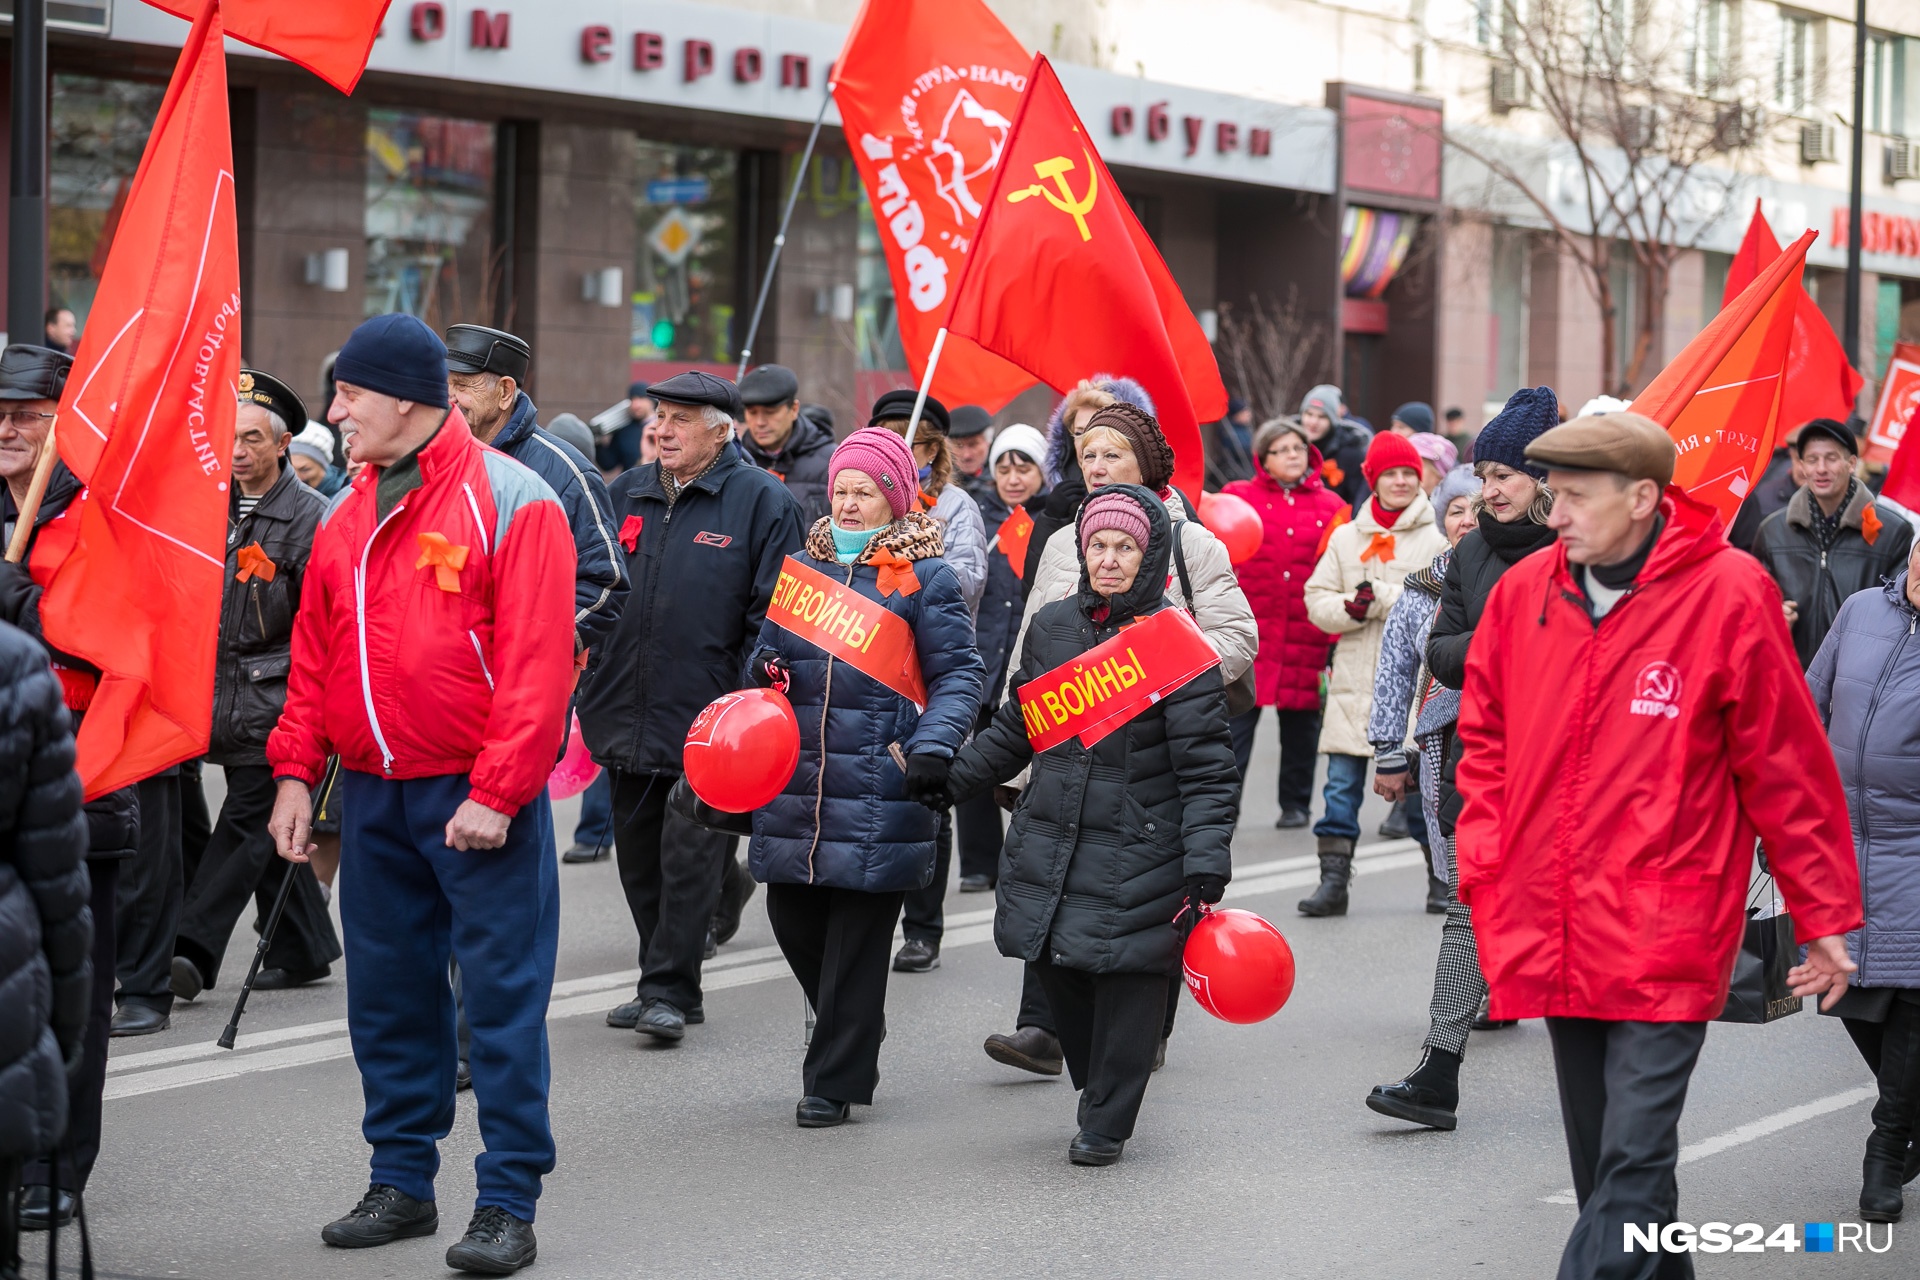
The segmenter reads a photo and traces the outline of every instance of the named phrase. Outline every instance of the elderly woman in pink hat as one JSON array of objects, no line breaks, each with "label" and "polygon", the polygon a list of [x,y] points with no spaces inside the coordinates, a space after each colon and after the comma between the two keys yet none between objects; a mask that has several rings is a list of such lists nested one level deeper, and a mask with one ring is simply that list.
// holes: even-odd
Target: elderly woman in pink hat
[{"label": "elderly woman in pink hat", "polygon": [[943,527],[931,515],[910,510],[918,488],[917,467],[902,437],[882,428],[853,431],[835,450],[828,465],[830,514],[814,523],[799,554],[788,558],[748,667],[757,684],[785,689],[799,721],[800,763],[781,794],[754,814],[749,870],[768,887],[768,913],[777,941],[818,1017],[803,1067],[804,1094],[795,1113],[800,1127],[829,1127],[846,1121],[852,1104],[870,1105],[876,1083],[892,937],[907,891],[928,885],[934,870],[936,817],[921,801],[944,795],[950,763],[973,724],[985,679],[959,577],[943,557]]}]

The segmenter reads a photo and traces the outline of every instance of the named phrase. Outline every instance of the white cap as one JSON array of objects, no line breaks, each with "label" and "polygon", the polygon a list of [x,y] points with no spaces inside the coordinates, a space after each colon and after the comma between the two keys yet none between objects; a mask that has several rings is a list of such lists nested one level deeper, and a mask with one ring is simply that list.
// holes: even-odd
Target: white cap
[{"label": "white cap", "polygon": [[992,472],[1001,456],[1008,452],[1018,452],[1028,457],[1044,471],[1047,451],[1046,440],[1035,427],[1023,423],[1015,423],[1000,429],[994,436],[989,452],[988,473]]},{"label": "white cap", "polygon": [[1583,417],[1628,410],[1632,402],[1605,395],[1601,395],[1593,398],[1583,405],[1576,417]]}]

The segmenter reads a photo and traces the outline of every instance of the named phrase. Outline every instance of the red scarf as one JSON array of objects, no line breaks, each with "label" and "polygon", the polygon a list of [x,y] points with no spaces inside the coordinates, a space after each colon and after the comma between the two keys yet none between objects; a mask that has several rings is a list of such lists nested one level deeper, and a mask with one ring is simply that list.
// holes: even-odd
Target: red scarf
[{"label": "red scarf", "polygon": [[1406,509],[1390,510],[1383,507],[1376,496],[1372,496],[1369,500],[1372,514],[1377,523],[1384,529],[1391,529]]}]

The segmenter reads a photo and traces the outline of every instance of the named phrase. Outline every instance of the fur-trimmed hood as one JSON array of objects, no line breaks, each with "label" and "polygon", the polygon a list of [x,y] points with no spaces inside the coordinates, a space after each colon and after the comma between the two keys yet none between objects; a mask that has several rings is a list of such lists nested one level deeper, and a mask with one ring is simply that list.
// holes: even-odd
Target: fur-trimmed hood
[{"label": "fur-trimmed hood", "polygon": [[[868,563],[877,548],[912,561],[916,561],[942,556],[944,552],[944,530],[940,522],[924,512],[911,512],[884,527],[871,538],[856,563]],[[816,560],[834,562],[837,556],[831,531],[832,517],[821,517],[808,531],[805,550]]]},{"label": "fur-trimmed hood", "polygon": [[[1066,426],[1064,411],[1070,395],[1057,402],[1049,418],[1047,429],[1048,451],[1044,467],[1049,485],[1057,484],[1067,472],[1071,451],[1071,438]],[[1135,380],[1104,373],[1096,373],[1087,380],[1097,388],[1150,415],[1156,414],[1153,401],[1144,388]]]}]

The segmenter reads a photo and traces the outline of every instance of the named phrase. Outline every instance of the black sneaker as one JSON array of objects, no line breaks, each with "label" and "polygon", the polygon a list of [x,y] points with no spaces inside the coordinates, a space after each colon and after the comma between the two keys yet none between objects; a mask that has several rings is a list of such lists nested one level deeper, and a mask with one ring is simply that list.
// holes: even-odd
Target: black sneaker
[{"label": "black sneaker", "polygon": [[917,939],[908,939],[896,954],[892,962],[892,969],[897,972],[908,973],[924,973],[940,967],[939,944]]},{"label": "black sneaker", "polygon": [[406,1195],[390,1184],[371,1184],[360,1202],[343,1217],[325,1226],[321,1233],[323,1241],[330,1246],[345,1248],[366,1248],[384,1245],[396,1240],[431,1235],[437,1232],[437,1207],[433,1201],[421,1201]]},{"label": "black sneaker", "polygon": [[532,1223],[518,1218],[498,1206],[483,1206],[476,1209],[463,1239],[451,1246],[446,1255],[446,1264],[452,1269],[474,1274],[501,1276],[510,1275],[534,1262],[538,1253]]}]

